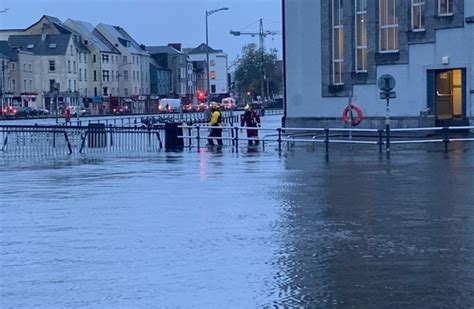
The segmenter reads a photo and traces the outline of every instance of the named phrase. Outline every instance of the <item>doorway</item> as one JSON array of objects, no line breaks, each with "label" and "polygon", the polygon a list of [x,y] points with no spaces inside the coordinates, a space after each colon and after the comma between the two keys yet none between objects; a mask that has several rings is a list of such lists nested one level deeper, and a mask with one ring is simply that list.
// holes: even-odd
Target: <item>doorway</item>
[{"label": "doorway", "polygon": [[439,126],[464,125],[466,120],[465,115],[465,70],[461,69],[451,69],[449,70],[438,70],[434,71],[434,95],[433,93],[434,101],[434,107],[436,118],[436,125]]}]

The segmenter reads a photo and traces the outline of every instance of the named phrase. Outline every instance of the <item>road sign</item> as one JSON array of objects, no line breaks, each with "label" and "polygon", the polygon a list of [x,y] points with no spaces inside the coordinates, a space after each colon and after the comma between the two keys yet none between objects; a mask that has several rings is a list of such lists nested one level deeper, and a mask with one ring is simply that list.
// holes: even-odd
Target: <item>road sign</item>
[{"label": "road sign", "polygon": [[394,89],[396,84],[396,82],[393,76],[389,74],[383,74],[378,80],[378,85],[379,89],[383,91],[388,92]]},{"label": "road sign", "polygon": [[396,98],[396,92],[394,91],[390,91],[388,92],[380,92],[380,99],[392,99]]}]

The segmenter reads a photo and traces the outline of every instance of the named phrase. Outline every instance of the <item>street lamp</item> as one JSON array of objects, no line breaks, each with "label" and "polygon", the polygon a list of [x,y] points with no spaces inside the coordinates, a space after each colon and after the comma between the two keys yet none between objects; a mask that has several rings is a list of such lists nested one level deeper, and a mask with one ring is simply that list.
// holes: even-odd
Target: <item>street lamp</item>
[{"label": "street lamp", "polygon": [[206,63],[207,69],[207,103],[209,103],[210,91],[210,72],[209,57],[209,53],[208,34],[208,16],[209,16],[217,12],[225,10],[226,10],[230,9],[226,7],[224,7],[217,9],[208,11],[206,10],[206,57],[207,65]]}]

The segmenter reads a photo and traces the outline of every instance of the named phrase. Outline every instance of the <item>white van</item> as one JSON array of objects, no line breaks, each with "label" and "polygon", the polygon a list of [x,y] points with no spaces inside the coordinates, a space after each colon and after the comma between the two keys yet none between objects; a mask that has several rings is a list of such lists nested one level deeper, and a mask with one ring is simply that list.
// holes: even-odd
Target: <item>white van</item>
[{"label": "white van", "polygon": [[226,110],[233,110],[236,106],[236,100],[233,98],[230,97],[222,99],[221,104],[222,107]]},{"label": "white van", "polygon": [[164,99],[160,99],[158,105],[158,110],[161,112],[168,112],[179,111],[181,107],[181,99],[176,99],[166,98],[162,98]]}]

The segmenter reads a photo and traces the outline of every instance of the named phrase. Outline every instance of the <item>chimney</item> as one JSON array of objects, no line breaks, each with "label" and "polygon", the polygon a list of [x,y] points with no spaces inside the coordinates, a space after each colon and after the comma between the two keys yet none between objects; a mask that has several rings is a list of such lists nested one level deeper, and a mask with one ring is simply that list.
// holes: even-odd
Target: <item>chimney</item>
[{"label": "chimney", "polygon": [[179,43],[169,43],[168,46],[172,47],[177,50],[181,52],[181,44]]},{"label": "chimney", "polygon": [[45,23],[42,25],[41,32],[41,40],[44,41],[45,41],[49,26],[49,25]]}]

